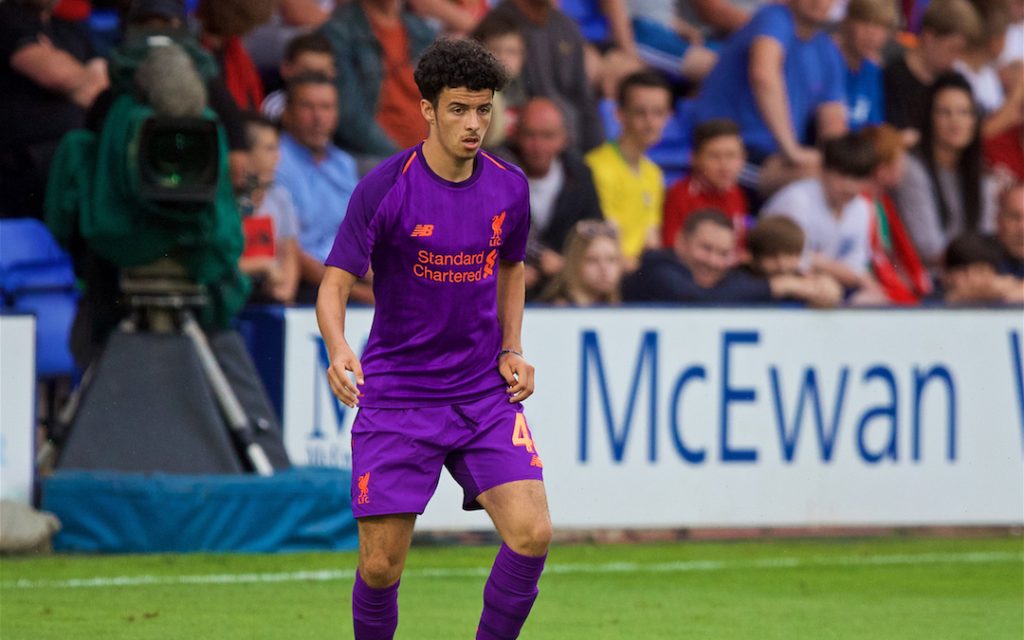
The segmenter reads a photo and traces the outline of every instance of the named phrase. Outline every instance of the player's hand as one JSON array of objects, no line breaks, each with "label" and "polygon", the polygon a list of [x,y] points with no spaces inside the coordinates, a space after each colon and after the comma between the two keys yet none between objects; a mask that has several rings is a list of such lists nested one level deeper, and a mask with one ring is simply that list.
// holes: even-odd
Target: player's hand
[{"label": "player's hand", "polygon": [[[328,380],[332,391],[339,401],[352,409],[358,404],[358,398],[362,395],[357,386],[364,384],[364,377],[359,360],[348,345],[343,345],[332,355],[328,373]],[[349,373],[354,374],[355,383]]]},{"label": "player's hand", "polygon": [[501,356],[498,364],[499,372],[508,385],[507,390],[510,403],[521,402],[533,394],[535,369],[523,357],[513,353],[506,353]]}]

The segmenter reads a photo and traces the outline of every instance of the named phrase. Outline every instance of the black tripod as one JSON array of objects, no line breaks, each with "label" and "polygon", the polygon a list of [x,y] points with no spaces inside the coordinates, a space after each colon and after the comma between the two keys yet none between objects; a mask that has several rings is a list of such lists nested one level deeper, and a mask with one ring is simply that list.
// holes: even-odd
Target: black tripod
[{"label": "black tripod", "polygon": [[[227,473],[251,471],[267,477],[288,464],[277,422],[240,337],[231,331],[217,334],[211,342],[192,312],[208,302],[204,288],[188,278],[180,264],[165,259],[150,266],[124,270],[120,287],[130,302],[132,311],[111,337],[100,359],[88,370],[59,417],[50,441],[40,451],[37,462],[53,459],[55,448],[59,446],[58,468],[195,473]],[[239,400],[238,388],[244,392],[247,404]],[[230,377],[222,364],[230,365]]]}]

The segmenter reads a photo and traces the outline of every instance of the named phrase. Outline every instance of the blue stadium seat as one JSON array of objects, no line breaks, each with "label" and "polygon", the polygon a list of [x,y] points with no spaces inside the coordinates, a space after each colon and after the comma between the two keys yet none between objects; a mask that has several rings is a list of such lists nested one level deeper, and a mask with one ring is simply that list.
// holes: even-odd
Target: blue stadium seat
[{"label": "blue stadium seat", "polygon": [[59,246],[46,226],[36,219],[2,219],[0,223],[0,295],[6,308],[33,313],[37,319],[36,351],[37,377],[46,378],[75,376],[76,369],[68,347],[68,339],[78,297],[73,269],[69,257]]}]

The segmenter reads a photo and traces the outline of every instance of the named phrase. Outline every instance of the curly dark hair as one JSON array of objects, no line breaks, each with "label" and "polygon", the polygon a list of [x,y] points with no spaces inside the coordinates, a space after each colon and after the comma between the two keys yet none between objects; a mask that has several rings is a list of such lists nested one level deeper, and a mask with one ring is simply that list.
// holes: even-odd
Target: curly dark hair
[{"label": "curly dark hair", "polygon": [[443,38],[436,41],[425,50],[418,63],[414,75],[414,79],[423,97],[437,107],[439,96],[445,88],[458,88],[463,87],[473,91],[488,89],[499,91],[506,85],[508,78],[507,72],[491,53],[476,41]]}]

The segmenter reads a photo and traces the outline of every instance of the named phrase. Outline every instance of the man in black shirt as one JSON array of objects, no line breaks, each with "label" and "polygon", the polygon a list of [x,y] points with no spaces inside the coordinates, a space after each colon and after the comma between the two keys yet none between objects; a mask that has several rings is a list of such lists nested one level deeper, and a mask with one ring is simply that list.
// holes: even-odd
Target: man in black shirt
[{"label": "man in black shirt", "polygon": [[925,11],[917,46],[907,51],[905,56],[894,61],[885,68],[884,77],[886,108],[886,120],[900,129],[920,132],[927,117],[927,109],[929,89],[936,78],[952,69],[954,62],[963,52],[969,39],[981,30],[981,22],[977,12],[968,0],[934,0]]},{"label": "man in black shirt", "polygon": [[520,111],[519,120],[511,147],[505,155],[523,169],[529,184],[531,212],[531,225],[527,251],[526,273],[528,297],[540,291],[546,283],[562,269],[564,248],[569,231],[582,219],[603,219],[602,212],[590,169],[567,148],[569,135],[563,113],[556,103],[547,98],[537,97],[527,102]]},{"label": "man in black shirt", "polygon": [[53,21],[52,2],[45,0],[8,0],[0,4],[0,91],[5,105],[0,110],[0,217],[41,217],[46,180],[53,155],[62,136],[69,131],[84,125],[86,111],[108,83],[106,61],[94,57],[90,45]]}]

